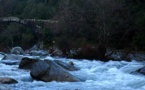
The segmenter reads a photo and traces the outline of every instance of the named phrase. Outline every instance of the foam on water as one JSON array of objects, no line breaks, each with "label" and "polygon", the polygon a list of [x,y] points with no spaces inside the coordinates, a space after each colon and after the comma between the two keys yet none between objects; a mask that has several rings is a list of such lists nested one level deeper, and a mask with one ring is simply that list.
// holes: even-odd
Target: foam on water
[{"label": "foam on water", "polygon": [[136,75],[130,74],[131,72],[136,70],[141,67],[143,67],[143,63],[135,61],[130,62],[122,61],[114,61],[104,62],[93,60],[95,61],[81,60],[69,59],[61,58],[57,58],[47,57],[47,59],[55,60],[53,59],[61,60],[65,62],[73,61],[76,66],[80,68],[80,70],[71,72],[70,73],[85,81],[83,82],[55,82],[57,81],[49,82],[45,82],[33,80],[29,74],[29,72],[28,70],[24,70],[18,69],[18,65],[7,65],[0,63],[0,77],[11,77],[17,80],[18,82],[18,84],[7,85],[12,89],[10,90],[144,90],[145,88],[145,76],[140,75]]},{"label": "foam on water", "polygon": [[2,60],[4,56],[5,55],[0,54],[0,60]]}]

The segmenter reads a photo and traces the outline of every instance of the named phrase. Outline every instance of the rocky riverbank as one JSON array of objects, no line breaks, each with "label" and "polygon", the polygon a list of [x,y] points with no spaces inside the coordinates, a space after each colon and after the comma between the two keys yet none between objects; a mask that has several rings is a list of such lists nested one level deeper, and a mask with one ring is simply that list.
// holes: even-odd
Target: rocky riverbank
[{"label": "rocky riverbank", "polygon": [[[144,74],[145,72],[144,65],[145,67],[144,61],[140,61],[132,60],[129,62],[121,60],[117,61],[113,61],[111,60],[107,62],[103,62],[98,60],[87,60],[83,59],[79,60],[75,59],[71,59],[56,57],[52,57],[48,55],[42,56],[33,55],[27,54],[9,54],[1,53],[0,56],[0,67],[1,71],[0,76],[0,84],[1,82],[0,90],[43,90],[41,89],[49,90],[53,90],[65,90],[63,89],[74,90],[76,89],[81,90],[85,90],[83,89],[92,90],[96,89],[99,90],[113,90],[111,89],[118,90],[119,87],[121,89],[119,90],[124,90],[124,88],[130,90],[140,90],[145,89],[145,84],[142,82],[145,82],[145,78]],[[137,86],[136,83],[140,83]],[[122,83],[127,82],[124,84]]]}]

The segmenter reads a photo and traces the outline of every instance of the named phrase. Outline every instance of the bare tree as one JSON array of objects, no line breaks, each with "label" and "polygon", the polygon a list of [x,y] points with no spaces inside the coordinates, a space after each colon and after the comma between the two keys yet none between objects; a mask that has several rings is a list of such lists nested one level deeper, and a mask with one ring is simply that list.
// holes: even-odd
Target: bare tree
[{"label": "bare tree", "polygon": [[[106,50],[108,46],[108,42],[109,42],[112,35],[113,35],[114,31],[113,29],[115,20],[117,20],[116,17],[117,17],[116,12],[122,8],[124,0],[78,0],[67,0],[66,2],[61,4],[60,7],[60,11],[58,15],[59,15],[60,27],[58,30],[59,33],[60,31],[60,37],[62,36],[67,38],[69,42],[70,43],[70,39],[73,43],[77,42],[77,40],[83,39],[82,41],[86,41],[87,42],[83,45],[88,44],[95,44],[98,49],[96,53],[96,56],[100,59],[106,58],[105,57]],[[82,45],[82,44],[78,45],[75,46],[79,46]],[[66,42],[68,41],[66,40],[65,40]],[[72,43],[70,44],[71,45],[72,45]],[[117,30],[116,31],[117,33]],[[81,43],[81,40],[80,42]]]}]

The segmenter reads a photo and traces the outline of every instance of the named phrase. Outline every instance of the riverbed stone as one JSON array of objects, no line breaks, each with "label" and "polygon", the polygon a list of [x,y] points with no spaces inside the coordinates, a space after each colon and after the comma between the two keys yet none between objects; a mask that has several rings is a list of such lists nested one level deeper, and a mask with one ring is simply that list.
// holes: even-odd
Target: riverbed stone
[{"label": "riverbed stone", "polygon": [[135,71],[136,72],[140,73],[141,74],[145,75],[145,66]]},{"label": "riverbed stone", "polygon": [[18,47],[13,47],[11,50],[11,54],[18,54],[25,55],[25,53],[23,49],[21,47],[17,46]]},{"label": "riverbed stone", "polygon": [[23,58],[22,59],[19,65],[20,70],[21,69],[31,69],[34,63],[38,62],[40,60],[38,59],[25,57]]},{"label": "riverbed stone", "polygon": [[[34,70],[31,70],[30,74],[32,77],[33,78],[37,80],[40,80],[46,82],[54,81],[58,81],[62,82],[65,81],[72,82],[76,82],[80,81],[79,79],[71,74],[65,69],[59,65],[55,62],[50,60],[46,60],[42,61],[42,63],[35,63],[32,69]],[[41,72],[37,74],[35,73],[34,72],[34,71],[37,72],[35,71]],[[49,66],[48,66],[43,63],[47,63]],[[43,64],[45,68],[43,68],[42,66]],[[42,68],[38,68],[40,69],[37,68],[40,67]],[[35,70],[36,69],[39,69],[37,70]],[[38,71],[41,70],[43,71]],[[39,65],[40,64],[42,65]]]},{"label": "riverbed stone", "polygon": [[44,50],[32,50],[31,52],[30,50],[30,55],[35,56],[44,56],[48,55],[48,52]]},{"label": "riverbed stone", "polygon": [[33,78],[40,80],[41,80],[41,76],[42,78],[46,72],[47,74],[48,69],[49,71],[50,66],[45,62],[40,60],[41,61],[36,62],[32,67],[30,74]]},{"label": "riverbed stone", "polygon": [[53,49],[55,50],[51,50],[53,51],[49,54],[52,56],[58,56],[62,57],[63,56],[63,52],[57,48]]},{"label": "riverbed stone", "polygon": [[[66,70],[62,67],[53,61],[47,60],[44,61],[46,62],[50,65],[49,76],[50,80],[63,81],[73,82],[77,82],[80,81],[78,78],[71,74]],[[47,76],[44,77],[44,78],[45,79]]]},{"label": "riverbed stone", "polygon": [[55,64],[56,63],[65,69],[71,71],[76,71],[80,69],[76,67],[75,67],[73,63],[72,65],[73,62],[70,63],[70,64],[63,62],[59,60],[54,60]]},{"label": "riverbed stone", "polygon": [[19,65],[20,61],[18,60],[1,60],[0,63],[2,63],[8,65]]},{"label": "riverbed stone", "polygon": [[0,77],[0,83],[5,84],[11,84],[18,83],[15,79],[7,77]]},{"label": "riverbed stone", "polygon": [[7,55],[3,55],[5,56],[1,59],[4,60],[20,60],[25,56],[21,55],[9,54],[5,54]]}]

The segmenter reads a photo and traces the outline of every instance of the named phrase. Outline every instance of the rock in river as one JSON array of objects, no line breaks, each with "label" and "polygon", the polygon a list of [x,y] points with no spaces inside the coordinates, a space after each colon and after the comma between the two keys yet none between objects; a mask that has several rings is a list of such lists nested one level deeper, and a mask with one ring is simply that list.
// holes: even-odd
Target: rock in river
[{"label": "rock in river", "polygon": [[17,81],[11,78],[5,77],[0,77],[0,83],[5,84],[10,84],[19,83]]},{"label": "rock in river", "polygon": [[21,69],[31,69],[34,63],[38,62],[40,60],[38,59],[33,59],[26,57],[22,58],[22,59],[19,65],[20,70]]},{"label": "rock in river", "polygon": [[145,75],[145,66],[141,68],[135,71],[135,72]]},{"label": "rock in river", "polygon": [[11,54],[7,54],[1,59],[4,60],[20,60],[25,56],[19,55]]},{"label": "rock in river", "polygon": [[11,49],[11,54],[18,54],[25,55],[25,53],[23,49],[20,47],[18,46]]},{"label": "rock in river", "polygon": [[31,50],[33,51],[30,51],[30,55],[35,56],[44,56],[48,55],[48,52],[44,50],[37,50],[39,51],[35,50]]},{"label": "rock in river", "polygon": [[36,79],[41,80],[41,76],[42,77],[46,74],[50,67],[46,62],[39,60],[41,61],[36,62],[33,66],[31,70],[31,73],[30,73],[32,77]]},{"label": "rock in river", "polygon": [[65,81],[72,82],[76,82],[80,81],[79,79],[71,74],[66,70],[55,62],[50,60],[46,60],[44,61],[38,62],[34,64],[31,70],[30,74],[32,77],[33,78],[39,80],[41,80],[47,82],[54,81],[52,80],[59,81]]},{"label": "rock in river", "polygon": [[75,71],[80,70],[78,68],[73,65],[63,62],[59,60],[54,60],[55,64],[56,63],[65,69],[71,71]]}]

